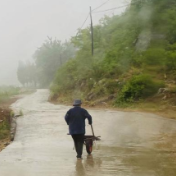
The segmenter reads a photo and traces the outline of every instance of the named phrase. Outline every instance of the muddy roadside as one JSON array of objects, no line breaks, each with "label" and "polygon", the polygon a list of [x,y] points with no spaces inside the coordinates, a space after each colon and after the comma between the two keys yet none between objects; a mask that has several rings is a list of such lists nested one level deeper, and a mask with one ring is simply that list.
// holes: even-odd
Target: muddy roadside
[{"label": "muddy roadside", "polygon": [[[173,104],[173,100],[174,99],[175,102],[175,97],[173,99],[169,99],[165,100],[161,100],[161,97],[157,98],[155,97],[145,100],[136,102],[132,104],[127,104],[126,106],[118,107],[114,105],[114,101],[113,99],[109,99],[105,97],[95,101],[84,101],[82,106],[86,108],[93,109],[105,109],[117,111],[132,112],[139,112],[152,113],[160,116],[164,118],[172,119],[176,120],[176,106],[174,102]],[[48,101],[53,104],[61,104],[65,105],[72,106],[72,102],[68,97],[60,96],[59,98],[55,99],[49,98],[49,100]]]},{"label": "muddy roadside", "polygon": [[11,143],[11,139],[12,140],[10,131],[11,129],[11,125],[13,113],[14,112],[10,109],[10,105],[17,101],[19,99],[23,97],[25,95],[16,95],[18,96],[14,96],[2,102],[0,102],[0,152],[7,146]]}]

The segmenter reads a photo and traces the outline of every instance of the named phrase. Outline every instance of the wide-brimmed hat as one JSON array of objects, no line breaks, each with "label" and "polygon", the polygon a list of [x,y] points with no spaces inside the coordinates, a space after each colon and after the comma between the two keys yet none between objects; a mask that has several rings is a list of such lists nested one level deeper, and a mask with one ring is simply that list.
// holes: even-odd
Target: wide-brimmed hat
[{"label": "wide-brimmed hat", "polygon": [[77,99],[78,100],[74,100],[73,105],[74,106],[78,106],[82,104],[81,100]]}]

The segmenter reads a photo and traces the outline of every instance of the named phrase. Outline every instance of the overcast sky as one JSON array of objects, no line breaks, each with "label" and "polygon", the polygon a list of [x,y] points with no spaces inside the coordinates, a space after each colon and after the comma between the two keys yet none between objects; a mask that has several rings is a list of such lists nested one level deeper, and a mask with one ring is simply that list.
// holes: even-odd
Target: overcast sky
[{"label": "overcast sky", "polygon": [[[32,56],[36,49],[36,48],[41,46],[43,42],[47,39],[47,36],[58,39],[63,41],[70,38],[76,34],[78,28],[81,26],[89,12],[89,6],[92,6],[93,9],[99,6],[108,0],[0,0],[0,85],[7,84],[16,84],[18,83],[16,75],[16,72],[19,60],[25,61],[26,60],[32,60]],[[97,10],[104,10],[124,5],[129,3],[129,0],[109,0],[106,4]],[[100,13],[93,15],[93,19],[95,24],[105,15],[119,14],[124,10],[121,8],[116,10]],[[88,20],[85,25],[85,27],[90,24],[90,20]]]}]

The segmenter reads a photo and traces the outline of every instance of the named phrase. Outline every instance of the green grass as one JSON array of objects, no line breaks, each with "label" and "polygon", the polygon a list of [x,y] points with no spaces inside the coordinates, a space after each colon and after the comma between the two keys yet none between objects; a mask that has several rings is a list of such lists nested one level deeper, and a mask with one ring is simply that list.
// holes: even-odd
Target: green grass
[{"label": "green grass", "polygon": [[[12,111],[11,113],[10,110],[8,114],[8,110],[7,113],[4,114],[3,111],[0,115],[0,119],[4,119],[2,120],[4,121],[0,122],[0,140],[2,140],[8,138],[10,134],[10,129],[9,116],[12,115]],[[3,102],[4,103],[9,100],[12,96],[19,94],[20,90],[21,89],[16,87],[10,86],[1,86],[0,89],[0,102],[3,106]]]},{"label": "green grass", "polygon": [[0,140],[4,139],[8,137],[9,137],[10,133],[10,125],[7,119],[5,120],[4,121],[0,123]]},{"label": "green grass", "polygon": [[19,94],[20,88],[11,86],[3,86],[1,87],[0,88],[0,103],[1,103],[7,100],[12,96]]}]

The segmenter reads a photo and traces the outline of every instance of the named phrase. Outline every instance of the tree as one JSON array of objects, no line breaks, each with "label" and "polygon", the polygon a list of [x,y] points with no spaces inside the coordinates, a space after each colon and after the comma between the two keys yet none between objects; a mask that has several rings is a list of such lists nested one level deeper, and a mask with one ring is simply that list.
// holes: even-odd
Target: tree
[{"label": "tree", "polygon": [[55,39],[55,40],[48,38],[49,39],[45,41],[40,48],[37,49],[34,55],[36,66],[38,78],[38,80],[40,87],[48,87],[54,78],[54,76],[57,70],[66,62],[70,59],[75,56],[75,49],[72,44],[68,42],[62,43],[61,42],[61,41]]},{"label": "tree", "polygon": [[25,74],[25,66],[23,62],[21,61],[19,61],[17,72],[17,76],[20,83],[21,83],[24,87],[26,82],[27,82]]},{"label": "tree", "polygon": [[37,81],[36,66],[33,64],[29,62],[25,63],[24,63],[21,61],[19,61],[19,63],[17,71],[17,76],[20,83],[24,86],[30,86],[34,87],[32,86],[36,87]]}]

